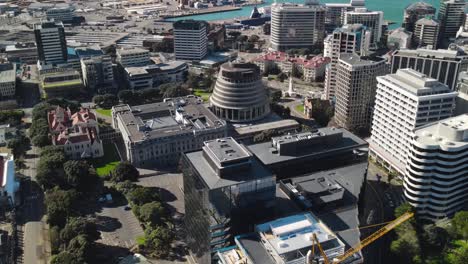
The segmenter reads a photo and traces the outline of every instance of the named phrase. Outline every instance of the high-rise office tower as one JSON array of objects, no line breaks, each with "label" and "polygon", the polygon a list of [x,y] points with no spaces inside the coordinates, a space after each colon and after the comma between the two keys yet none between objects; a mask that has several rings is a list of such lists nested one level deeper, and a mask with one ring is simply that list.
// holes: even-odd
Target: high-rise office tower
[{"label": "high-rise office tower", "polygon": [[420,19],[426,17],[431,17],[435,16],[436,10],[433,6],[425,2],[417,2],[409,5],[405,8],[404,12],[404,16],[403,20],[402,27],[406,29],[407,31],[414,32],[416,22]]},{"label": "high-rise office tower", "polygon": [[460,27],[463,26],[465,18],[465,12],[466,0],[442,0],[440,3],[439,13],[438,14],[438,18],[440,22],[441,30],[441,38],[444,39],[454,38]]},{"label": "high-rise office tower", "polygon": [[382,11],[371,11],[365,8],[357,8],[353,11],[347,12],[345,14],[344,24],[361,24],[365,26],[371,33],[370,48],[377,48],[377,45],[380,41],[382,36],[383,16],[384,15]]},{"label": "high-rise office tower", "polygon": [[436,80],[411,69],[402,69],[393,74],[377,77],[378,82],[372,124],[370,150],[370,155],[376,158],[378,162],[390,169],[398,172],[404,175],[407,158],[414,129],[430,123],[450,117],[455,106],[455,100],[457,93],[452,91],[445,85]]},{"label": "high-rise office tower", "polygon": [[326,12],[325,19],[325,25],[327,32],[331,32],[335,29],[339,27],[343,26],[344,16],[345,12],[353,11],[357,8],[365,7],[365,0],[350,0],[349,3],[325,3]]},{"label": "high-rise office tower", "polygon": [[314,46],[321,45],[325,34],[325,27],[324,23],[325,15],[325,7],[316,0],[309,0],[303,5],[287,3],[276,3],[271,6],[271,34],[270,38],[271,48],[278,51],[283,51],[295,48],[313,48]]},{"label": "high-rise office tower", "polygon": [[336,80],[336,73],[337,65],[340,54],[349,53],[355,53],[359,55],[366,55],[369,49],[370,35],[371,33],[361,24],[349,24],[335,30],[332,34],[328,36],[324,42],[324,52],[325,56],[330,57],[331,61],[326,69],[325,80],[325,90],[326,98],[329,99],[333,98],[335,94]]},{"label": "high-rise office tower", "polygon": [[377,84],[376,77],[387,74],[388,68],[385,59],[380,57],[362,57],[355,54],[341,54],[337,67],[337,75],[335,115],[335,120],[338,125],[352,131],[359,132],[368,130],[370,126],[372,110],[374,103]]},{"label": "high-rise office tower", "polygon": [[52,20],[46,20],[34,25],[34,31],[37,48],[39,62],[43,65],[53,65],[62,63],[66,63],[67,59],[67,48],[65,35],[64,28],[62,22],[55,22]]},{"label": "high-rise office tower", "polygon": [[468,115],[465,114],[447,119],[416,129],[414,135],[408,154],[408,163],[406,167],[406,174],[404,178],[404,193],[407,201],[416,208],[417,214],[422,218],[430,220],[435,220],[453,216],[457,211],[462,210],[468,201]]},{"label": "high-rise office tower", "polygon": [[396,73],[398,69],[402,69],[409,68],[414,69],[449,86],[450,89],[455,90],[459,72],[468,70],[468,56],[460,49],[455,44],[447,50],[440,49],[436,50],[425,49],[409,50],[399,50],[394,52],[392,56],[392,67],[391,72]]},{"label": "high-rise office tower", "polygon": [[176,21],[173,25],[174,29],[174,50],[175,56],[177,60],[198,61],[202,60],[207,54],[207,31],[208,29],[206,21],[186,20]]},{"label": "high-rise office tower", "polygon": [[413,36],[413,42],[415,46],[419,48],[424,47],[431,49],[436,49],[438,44],[439,36],[439,23],[431,18],[420,18],[415,24],[415,28]]}]

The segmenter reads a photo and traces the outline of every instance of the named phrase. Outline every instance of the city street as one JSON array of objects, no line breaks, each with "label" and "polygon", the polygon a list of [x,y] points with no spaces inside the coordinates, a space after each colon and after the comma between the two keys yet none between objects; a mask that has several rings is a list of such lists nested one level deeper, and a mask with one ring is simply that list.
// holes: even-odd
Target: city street
[{"label": "city street", "polygon": [[42,192],[34,180],[36,175],[36,170],[38,159],[38,149],[34,146],[26,153],[25,161],[26,169],[22,170],[22,172],[27,178],[22,185],[22,189],[24,201],[23,205],[20,211],[20,227],[23,231],[23,239],[18,239],[23,241],[23,260],[25,264],[48,263],[49,261],[51,251],[50,248],[50,244],[48,241],[48,226],[45,220],[44,213],[43,195]]},{"label": "city street", "polygon": [[[383,223],[394,220],[394,211],[395,207],[399,206],[403,201],[401,186],[396,186],[388,184],[388,180],[384,172],[371,162],[369,162],[365,198],[365,206],[363,215],[361,218],[361,227],[364,226]],[[391,240],[389,236],[391,234],[386,234],[362,250],[366,263],[384,264],[388,264],[392,263],[389,257],[389,252]],[[361,240],[367,237],[385,225],[378,225],[378,226],[361,230]]]}]

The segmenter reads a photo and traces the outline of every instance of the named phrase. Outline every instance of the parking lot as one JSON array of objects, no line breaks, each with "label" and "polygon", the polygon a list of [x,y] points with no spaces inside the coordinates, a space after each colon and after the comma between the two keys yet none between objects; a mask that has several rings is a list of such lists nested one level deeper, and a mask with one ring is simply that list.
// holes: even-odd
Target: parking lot
[{"label": "parking lot", "polygon": [[143,230],[139,223],[138,219],[134,215],[131,210],[125,210],[125,204],[117,206],[110,206],[108,207],[104,206],[101,212],[97,214],[98,228],[101,233],[101,238],[99,242],[108,245],[129,248],[133,247],[136,243],[135,238],[144,234]]}]

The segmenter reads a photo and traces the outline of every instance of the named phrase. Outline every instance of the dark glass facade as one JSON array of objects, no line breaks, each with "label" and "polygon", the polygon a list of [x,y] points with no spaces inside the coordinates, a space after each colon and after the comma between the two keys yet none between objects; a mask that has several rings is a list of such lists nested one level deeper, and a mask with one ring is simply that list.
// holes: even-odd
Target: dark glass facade
[{"label": "dark glass facade", "polygon": [[276,187],[276,181],[274,176],[248,181],[244,181],[220,188],[210,189],[186,155],[182,156],[182,168],[184,180],[185,218],[185,225],[187,232],[187,243],[198,263],[211,263],[211,255],[217,249],[225,247],[233,243],[233,236],[252,230],[255,223],[263,218],[274,204]]}]

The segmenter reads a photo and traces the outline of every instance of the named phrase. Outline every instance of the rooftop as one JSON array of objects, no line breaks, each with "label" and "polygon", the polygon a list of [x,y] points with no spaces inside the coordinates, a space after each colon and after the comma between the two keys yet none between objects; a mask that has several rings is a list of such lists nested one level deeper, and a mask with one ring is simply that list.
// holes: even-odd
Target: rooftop
[{"label": "rooftop", "polygon": [[419,96],[436,94],[445,93],[451,92],[447,85],[441,83],[437,80],[429,77],[415,70],[411,69],[400,69],[394,74],[388,74],[384,76],[377,77],[378,80],[385,80],[394,84],[412,94]]},{"label": "rooftop", "polygon": [[170,62],[155,64],[149,65],[141,67],[126,67],[125,70],[129,75],[136,75],[147,74],[155,72],[160,72],[169,71],[177,69],[181,67],[185,67],[186,63],[182,61],[168,61]]},{"label": "rooftop", "polygon": [[189,30],[199,30],[207,26],[205,21],[191,20],[179,20],[173,24],[174,29]]},{"label": "rooftop", "polygon": [[205,145],[201,151],[185,153],[187,158],[203,179],[208,188],[215,189],[238,184],[245,182],[253,181],[264,178],[271,178],[275,176],[252,155],[244,146],[238,143],[233,138],[223,138],[205,142]]},{"label": "rooftop", "polygon": [[356,54],[341,54],[339,60],[353,67],[365,66],[375,64],[384,63],[386,60],[384,58],[376,56],[360,56]]},{"label": "rooftop", "polygon": [[433,26],[437,26],[440,24],[437,21],[431,18],[423,18],[419,19],[416,23],[416,25],[420,25]]},{"label": "rooftop", "polygon": [[8,83],[15,82],[16,78],[16,67],[14,66],[10,69],[0,69],[0,83]]},{"label": "rooftop", "polygon": [[439,121],[419,128],[415,130],[415,135],[414,140],[420,144],[428,146],[434,146],[439,147],[446,150],[455,150],[459,148],[466,147],[468,146],[468,114],[463,114],[458,116]]},{"label": "rooftop", "polygon": [[460,49],[457,47],[453,46],[449,49],[439,49],[435,50],[427,49],[422,48],[414,50],[406,49],[397,50],[393,55],[410,56],[425,57],[429,58],[440,59],[456,59],[467,58],[466,54]]},{"label": "rooftop", "polygon": [[327,128],[321,128],[314,132],[301,133],[272,138],[272,142],[261,143],[248,146],[248,149],[267,166],[272,164],[285,162],[296,159],[306,157],[316,158],[326,156],[333,153],[345,151],[350,151],[354,149],[363,148],[367,147],[367,143],[347,130],[343,129],[326,127]]},{"label": "rooftop", "polygon": [[134,106],[124,105],[114,106],[112,110],[113,116],[116,116],[121,123],[125,125],[126,133],[129,137],[128,140],[134,143],[144,143],[144,141],[149,140],[182,134],[192,134],[198,131],[202,131],[206,129],[221,128],[226,126],[225,122],[217,117],[203,105],[201,99],[193,96],[190,97],[176,98],[164,102]]},{"label": "rooftop", "polygon": [[282,128],[294,126],[300,126],[298,122],[296,120],[290,119],[284,119],[286,120],[282,120],[264,123],[253,125],[242,126],[236,127],[234,129],[238,135],[243,135],[255,133],[261,132],[267,130],[281,129]]}]

